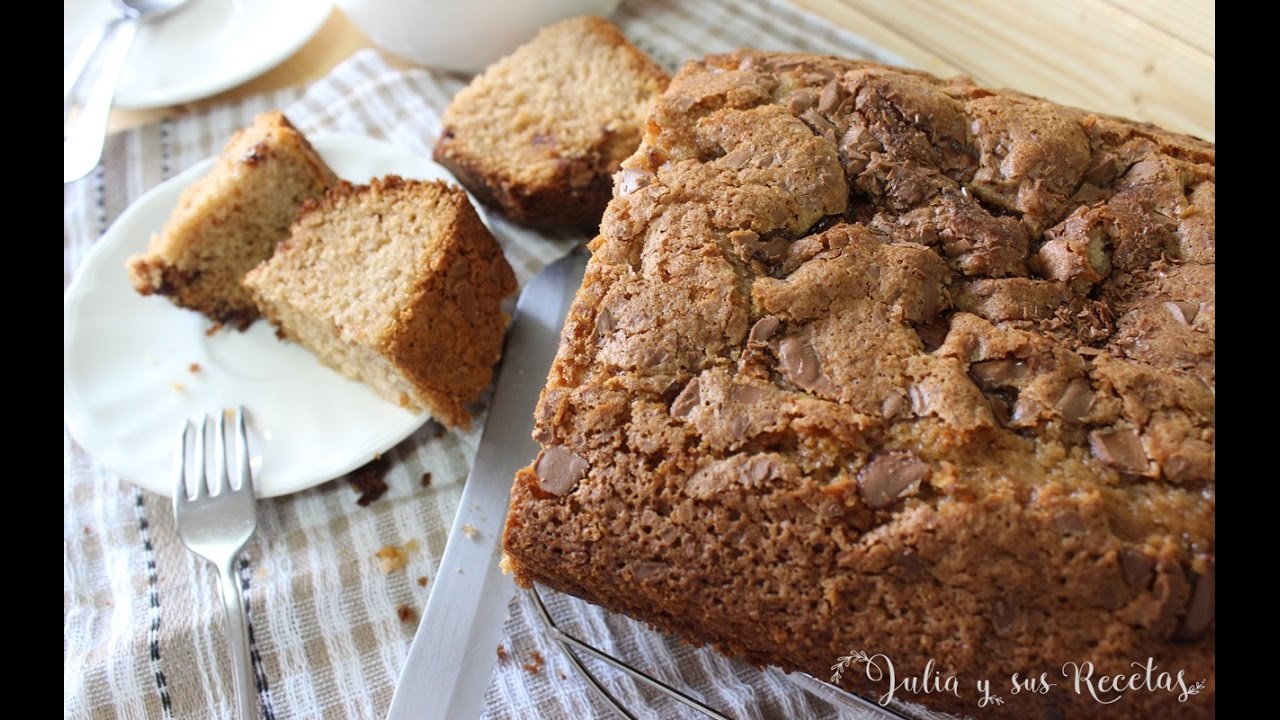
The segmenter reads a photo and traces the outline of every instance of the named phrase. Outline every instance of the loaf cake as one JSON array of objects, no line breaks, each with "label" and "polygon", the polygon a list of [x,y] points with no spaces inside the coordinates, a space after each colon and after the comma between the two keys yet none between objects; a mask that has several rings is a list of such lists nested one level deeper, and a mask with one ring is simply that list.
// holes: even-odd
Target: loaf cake
[{"label": "loaf cake", "polygon": [[639,144],[648,107],[669,81],[668,75],[645,54],[630,44],[614,25],[598,17],[583,17],[558,22],[541,30],[534,39],[488,69],[457,95],[444,114],[442,136],[435,150],[434,159],[449,168],[476,197],[518,222],[538,229],[571,228],[594,232],[611,195],[611,176]]},{"label": "loaf cake", "polygon": [[[543,449],[514,479],[503,563],[520,584],[543,583],[745,661],[830,678],[837,660],[858,651],[891,657],[899,680],[925,671],[958,677],[962,693],[897,694],[935,709],[986,718],[1210,717],[1214,709],[1215,439],[1215,147],[1209,142],[975,83],[836,58],[743,51],[687,63],[654,107],[641,148],[624,163],[536,412],[534,436]],[[1149,660],[1200,691],[1179,701],[1180,690],[1138,689],[1104,705],[1062,673],[1069,663],[1127,677]],[[843,672],[843,687],[877,697],[887,690],[855,662]],[[1046,693],[1009,693],[1010,677],[1045,674],[1057,686]],[[978,709],[974,683],[985,678],[1005,703]]]},{"label": "loaf cake", "polygon": [[415,411],[429,411],[441,424],[470,428],[467,406],[490,383],[492,370],[501,353],[507,320],[501,302],[516,291],[516,281],[499,245],[480,220],[463,190],[439,181],[417,181],[388,176],[364,186],[338,181],[322,200],[305,203],[289,235],[272,257],[246,275],[243,282],[266,317],[288,338],[310,349],[325,365],[366,384],[384,398]]},{"label": "loaf cake", "polygon": [[161,294],[177,305],[203,313],[217,323],[246,328],[259,314],[241,281],[245,273],[270,256],[279,241],[284,240],[301,203],[318,198],[338,179],[304,137],[279,110],[257,115],[253,125],[234,133],[210,173],[183,191],[178,204],[162,231],[152,237],[148,250],[129,259],[128,268],[133,285],[142,295]]}]

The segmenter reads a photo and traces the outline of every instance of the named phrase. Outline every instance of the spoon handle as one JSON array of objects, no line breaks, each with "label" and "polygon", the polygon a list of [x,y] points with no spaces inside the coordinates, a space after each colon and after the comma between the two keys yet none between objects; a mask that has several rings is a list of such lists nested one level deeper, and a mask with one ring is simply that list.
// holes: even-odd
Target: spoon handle
[{"label": "spoon handle", "polygon": [[[64,123],[64,184],[83,178],[96,167],[102,153],[111,104],[138,26],[135,20],[123,18],[105,28],[101,48],[102,59],[99,72],[78,114],[70,124]],[[82,60],[85,67],[89,67],[93,52],[85,53],[83,46],[72,64],[72,70]],[[69,71],[64,79],[69,98],[79,81],[69,81]],[[68,99],[68,107],[73,103]]]},{"label": "spoon handle", "polygon": [[91,64],[107,35],[122,18],[116,17],[108,22],[94,29],[85,37],[71,61],[64,71],[64,124],[76,98],[75,90],[79,87],[82,77]]}]

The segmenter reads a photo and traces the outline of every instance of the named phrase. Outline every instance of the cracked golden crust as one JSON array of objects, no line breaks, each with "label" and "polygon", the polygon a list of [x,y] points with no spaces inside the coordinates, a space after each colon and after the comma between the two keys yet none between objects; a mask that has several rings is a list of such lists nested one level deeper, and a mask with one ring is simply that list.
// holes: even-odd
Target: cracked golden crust
[{"label": "cracked golden crust", "polygon": [[[861,62],[745,51],[688,63],[654,107],[642,147],[624,163],[537,412],[535,438],[560,461],[526,468],[516,477],[504,545],[519,582],[544,582],[748,661],[824,676],[850,648],[882,652],[917,673],[927,661],[970,680],[1089,660],[1114,673],[1148,657],[1208,683],[1207,691],[1177,709],[1187,717],[1213,714],[1214,662],[1214,145],[1011,92]],[[1177,696],[1135,694],[1105,708],[1069,692],[1032,700],[1019,696],[991,717],[1136,716],[1168,713]],[[970,712],[969,704],[931,695],[918,699],[939,709]]]}]

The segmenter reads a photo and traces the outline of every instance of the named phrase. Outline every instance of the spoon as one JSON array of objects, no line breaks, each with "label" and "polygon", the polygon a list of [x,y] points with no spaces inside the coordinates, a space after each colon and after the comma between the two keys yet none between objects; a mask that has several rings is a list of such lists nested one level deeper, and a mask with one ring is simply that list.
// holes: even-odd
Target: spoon
[{"label": "spoon", "polygon": [[[100,30],[91,34],[82,45],[64,75],[64,183],[72,182],[85,176],[97,166],[102,154],[111,103],[138,27],[143,21],[159,17],[184,5],[189,0],[110,0],[120,14]],[[85,71],[93,65],[93,59],[101,53],[103,57],[97,75],[73,123],[71,117],[76,89],[83,83]]]}]

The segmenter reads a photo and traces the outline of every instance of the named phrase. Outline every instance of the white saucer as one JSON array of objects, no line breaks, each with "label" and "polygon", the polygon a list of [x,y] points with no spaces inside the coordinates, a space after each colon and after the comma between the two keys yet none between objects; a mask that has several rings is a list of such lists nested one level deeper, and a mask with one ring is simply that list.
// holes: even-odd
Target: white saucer
[{"label": "white saucer", "polygon": [[[278,65],[302,47],[321,27],[332,10],[328,0],[190,0],[187,5],[164,17],[144,23],[137,34],[114,99],[114,106],[132,108],[169,106],[208,97],[238,85]],[[64,0],[64,68],[69,64],[84,38],[116,16],[110,0]]]},{"label": "white saucer", "polygon": [[[366,388],[323,366],[301,346],[278,340],[269,324],[260,320],[244,333],[228,329],[207,337],[210,322],[202,315],[178,308],[160,296],[141,297],[132,287],[124,265],[129,256],[145,249],[153,232],[159,231],[176,205],[180,191],[207,172],[214,162],[211,158],[153,189],[128,208],[88,254],[64,299],[64,416],[74,439],[98,461],[124,479],[153,492],[171,496],[171,459],[182,421],[242,404],[246,407],[255,474],[260,497],[277,496],[301,490],[348,473],[404,439],[428,420],[379,398]],[[389,144],[361,136],[316,133],[310,140],[338,176],[356,182],[391,173],[409,178],[454,180],[450,174],[432,161]]]}]

